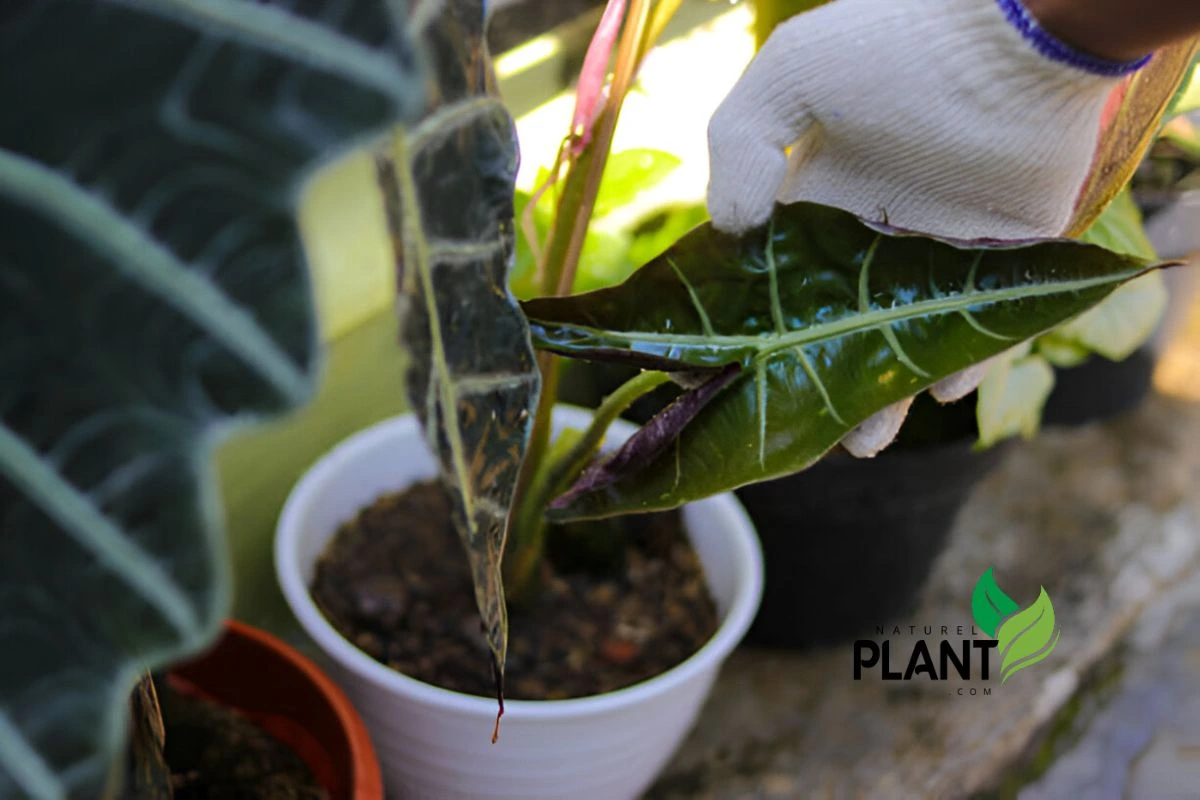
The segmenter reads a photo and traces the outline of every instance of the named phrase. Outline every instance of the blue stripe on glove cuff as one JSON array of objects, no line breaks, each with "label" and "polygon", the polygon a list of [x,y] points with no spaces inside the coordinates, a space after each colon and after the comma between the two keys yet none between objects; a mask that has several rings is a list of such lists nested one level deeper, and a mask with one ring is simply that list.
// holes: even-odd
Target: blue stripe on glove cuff
[{"label": "blue stripe on glove cuff", "polygon": [[1137,71],[1149,63],[1153,54],[1149,54],[1137,60],[1122,62],[1108,60],[1077,50],[1051,34],[1042,27],[1020,0],[996,0],[1007,20],[1044,57],[1100,76],[1111,77],[1121,77]]}]

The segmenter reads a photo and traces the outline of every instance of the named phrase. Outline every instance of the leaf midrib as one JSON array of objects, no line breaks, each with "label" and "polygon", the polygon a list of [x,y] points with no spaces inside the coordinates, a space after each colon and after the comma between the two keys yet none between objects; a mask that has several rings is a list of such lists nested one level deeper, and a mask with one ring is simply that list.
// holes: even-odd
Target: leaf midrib
[{"label": "leaf midrib", "polygon": [[[420,196],[412,172],[412,163],[441,136],[445,136],[483,115],[503,108],[503,104],[490,95],[461,101],[437,110],[417,126],[415,139],[406,134],[396,134],[392,140],[392,156],[403,206],[401,222],[414,255],[415,274],[421,285],[421,300],[429,318],[430,346],[436,355],[430,360],[434,373],[433,386],[444,409],[450,414],[457,408],[460,397],[455,379],[448,369],[441,316],[437,304],[433,274],[434,268],[430,244],[425,235],[421,214]],[[451,453],[458,490],[472,538],[477,536],[476,509],[482,498],[476,497],[470,485],[466,448],[458,424],[447,424],[444,428]],[[442,241],[441,246],[461,247],[464,243]],[[437,441],[436,431],[430,430],[427,434],[429,442]],[[427,413],[428,425],[436,425],[434,415]],[[478,243],[468,242],[466,249]]]},{"label": "leaf midrib", "polygon": [[618,332],[581,324],[543,321],[541,325],[558,325],[576,330],[593,332],[599,338],[630,343],[649,342],[706,347],[714,350],[754,348],[759,359],[779,351],[860,332],[872,331],[900,322],[922,317],[970,310],[972,306],[1080,291],[1106,285],[1114,286],[1144,274],[1149,268],[1141,268],[1112,275],[1054,283],[1027,285],[919,301],[902,306],[853,314],[841,319],[781,334],[768,331],[753,335],[718,334],[711,336],[700,334],[672,334],[647,331]]}]

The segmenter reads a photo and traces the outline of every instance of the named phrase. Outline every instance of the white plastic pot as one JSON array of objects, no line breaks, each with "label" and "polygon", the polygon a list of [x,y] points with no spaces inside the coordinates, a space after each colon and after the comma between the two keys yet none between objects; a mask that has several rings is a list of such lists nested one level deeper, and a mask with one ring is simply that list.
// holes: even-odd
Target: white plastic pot
[{"label": "white plastic pot", "polygon": [[[275,558],[283,593],[300,623],[330,661],[330,670],[359,710],[374,739],[389,796],[406,800],[564,800],[620,800],[637,797],[648,788],[690,729],[725,659],[743,637],[756,612],[762,593],[762,563],[758,540],[748,517],[730,493],[684,507],[686,528],[702,562],[722,622],[713,638],[691,658],[665,673],[626,689],[593,697],[554,701],[507,701],[497,744],[490,742],[497,707],[495,700],[450,691],[412,679],[379,663],[343,638],[319,611],[309,593],[315,562],[340,524],[382,495],[435,475],[435,462],[424,442],[415,416],[407,415],[382,422],[347,439],[315,464],[294,488],[278,522]],[[555,429],[586,427],[591,412],[562,405],[555,410]],[[610,429],[606,445],[619,444],[636,429],[620,421]]]}]

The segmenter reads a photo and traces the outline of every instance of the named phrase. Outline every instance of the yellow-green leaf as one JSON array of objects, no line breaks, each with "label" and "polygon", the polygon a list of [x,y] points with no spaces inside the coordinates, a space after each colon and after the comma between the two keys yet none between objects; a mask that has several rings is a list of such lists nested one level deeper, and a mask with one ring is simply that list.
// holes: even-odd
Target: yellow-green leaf
[{"label": "yellow-green leaf", "polygon": [[1141,277],[1121,287],[1102,303],[1059,329],[1058,333],[1064,338],[1113,361],[1120,361],[1126,359],[1152,336],[1169,302],[1166,287],[1161,274],[1153,273]]},{"label": "yellow-green leaf", "polygon": [[1196,55],[1193,60],[1190,70],[1182,82],[1168,112],[1168,116],[1172,117],[1189,113],[1200,108],[1200,55]]},{"label": "yellow-green leaf", "polygon": [[641,193],[659,184],[681,165],[681,159],[673,154],[649,148],[636,148],[611,154],[607,161],[595,202],[593,219],[601,218],[630,203]]},{"label": "yellow-green leaf", "polygon": [[1041,355],[1030,353],[1030,344],[1026,344],[1002,356],[992,365],[978,390],[977,419],[980,446],[986,447],[1013,436],[1033,437],[1039,428],[1042,410],[1053,389],[1055,381],[1054,370]]}]

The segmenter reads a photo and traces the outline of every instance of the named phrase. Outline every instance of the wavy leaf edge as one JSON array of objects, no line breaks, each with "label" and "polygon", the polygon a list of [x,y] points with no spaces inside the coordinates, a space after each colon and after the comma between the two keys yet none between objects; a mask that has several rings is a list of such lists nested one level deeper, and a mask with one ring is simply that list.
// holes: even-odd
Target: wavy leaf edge
[{"label": "wavy leaf edge", "polygon": [[[110,385],[51,406],[54,417],[29,414],[27,400],[56,385],[34,383],[0,397],[0,518],[20,516],[30,532],[55,531],[39,545],[69,567],[85,557],[93,571],[71,599],[86,606],[89,588],[120,586],[107,597],[110,616],[139,608],[142,626],[117,637],[68,613],[55,635],[77,647],[70,662],[59,665],[57,649],[28,651],[44,682],[70,672],[70,685],[57,688],[86,732],[60,730],[62,710],[29,709],[41,689],[14,666],[0,714],[0,793],[49,798],[98,793],[97,785],[113,778],[127,729],[129,693],[140,676],[201,652],[217,639],[229,610],[232,578],[213,451],[246,428],[287,415],[313,397],[319,371],[317,330],[297,209],[306,188],[327,164],[411,118],[424,102],[409,22],[394,4],[348,6],[332,19],[275,4],[222,0],[115,0],[107,5],[44,1],[18,7],[4,33],[26,48],[70,29],[74,39],[112,57],[115,75],[128,63],[112,53],[130,44],[102,36],[124,23],[140,36],[163,35],[143,53],[170,71],[126,85],[113,102],[134,120],[158,119],[134,136],[125,116],[98,126],[93,109],[35,116],[25,122],[60,135],[64,124],[138,154],[132,165],[121,148],[82,155],[84,138],[58,147],[7,129],[0,153],[0,211],[6,222],[27,217],[37,224],[28,234],[10,237],[0,269],[0,301],[22,299],[23,279],[34,299],[96,263],[97,286],[130,289],[134,325],[156,323],[189,348],[179,376],[152,371],[157,363],[109,366]],[[257,110],[278,124],[273,132],[247,124],[245,108],[283,83],[321,80],[314,92],[341,90],[346,107],[334,113],[311,97],[262,104]],[[229,62],[215,63],[218,47],[237,48],[241,57],[271,73],[257,85],[241,74],[219,108],[196,109],[200,83],[228,76]],[[62,103],[79,85],[71,71],[41,79],[45,103]],[[250,293],[223,269],[250,248],[263,266],[248,273],[259,292]],[[77,361],[46,355],[40,327],[14,343],[16,356],[32,353],[76,371]],[[210,213],[187,228],[163,224],[159,214],[172,203]],[[352,25],[373,14],[392,23],[384,47]],[[106,451],[92,440],[131,425],[128,447]],[[34,607],[59,607],[61,588],[45,577]],[[114,307],[86,297],[62,306],[112,316]],[[213,188],[231,193],[234,180],[239,201],[211,214]],[[80,327],[57,330],[61,347],[78,353]],[[43,277],[33,268],[49,251],[66,259]],[[216,164],[217,180],[205,184],[187,166]],[[6,642],[28,646],[35,633],[10,631]],[[102,339],[94,346],[101,357],[116,352],[114,340]],[[200,356],[221,363],[218,376],[203,373]],[[187,535],[187,550],[160,531],[169,521],[177,539]],[[41,239],[51,229],[62,245],[53,251]],[[41,63],[21,77],[35,86]],[[72,463],[82,457],[98,477]],[[18,594],[26,585],[14,581],[5,589]],[[174,384],[196,383],[190,396]],[[263,155],[282,141],[282,152]],[[171,481],[150,480],[169,471]]]}]

